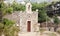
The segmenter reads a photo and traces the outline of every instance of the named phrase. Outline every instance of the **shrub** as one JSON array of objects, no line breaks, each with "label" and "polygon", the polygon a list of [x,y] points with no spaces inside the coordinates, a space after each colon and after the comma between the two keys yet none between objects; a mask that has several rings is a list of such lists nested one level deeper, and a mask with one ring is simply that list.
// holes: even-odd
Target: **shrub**
[{"label": "shrub", "polygon": [[56,32],[60,34],[60,30],[56,30],[58,31]]},{"label": "shrub", "polygon": [[45,33],[49,36],[58,36],[54,33]]},{"label": "shrub", "polygon": [[42,28],[40,30],[41,33],[47,30]]}]

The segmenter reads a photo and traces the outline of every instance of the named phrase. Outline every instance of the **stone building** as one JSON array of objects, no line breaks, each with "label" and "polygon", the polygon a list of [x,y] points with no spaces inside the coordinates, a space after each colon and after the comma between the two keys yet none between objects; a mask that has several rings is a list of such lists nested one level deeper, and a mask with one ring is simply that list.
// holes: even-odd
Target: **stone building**
[{"label": "stone building", "polygon": [[34,11],[32,11],[32,6],[30,2],[29,1],[26,5],[26,9],[23,13],[23,11],[16,11],[11,14],[8,14],[3,17],[4,18],[11,19],[9,20],[13,20],[17,23],[15,24],[20,27],[20,32],[32,32],[39,31],[39,25],[41,24],[38,24],[38,10]]},{"label": "stone building", "polygon": [[38,31],[39,27],[38,26],[38,11],[32,11],[32,6],[30,2],[26,4],[26,11],[24,12],[21,11],[19,14],[20,14],[20,31],[23,32],[31,32]]}]

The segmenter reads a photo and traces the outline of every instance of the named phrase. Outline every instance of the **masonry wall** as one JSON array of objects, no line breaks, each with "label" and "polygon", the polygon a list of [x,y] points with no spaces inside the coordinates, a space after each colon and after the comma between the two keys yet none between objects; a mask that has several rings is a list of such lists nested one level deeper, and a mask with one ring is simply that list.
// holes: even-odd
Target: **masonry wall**
[{"label": "masonry wall", "polygon": [[31,21],[31,32],[34,31],[35,27],[33,26],[36,25],[38,22],[38,12],[26,13],[28,12],[20,12],[20,28],[21,32],[27,32],[27,21]]}]

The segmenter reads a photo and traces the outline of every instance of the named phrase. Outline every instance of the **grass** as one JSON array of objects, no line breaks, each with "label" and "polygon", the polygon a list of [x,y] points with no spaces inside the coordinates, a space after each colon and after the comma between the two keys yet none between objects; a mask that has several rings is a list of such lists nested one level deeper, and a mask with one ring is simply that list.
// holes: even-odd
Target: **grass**
[{"label": "grass", "polygon": [[40,28],[40,30],[41,36],[45,30],[46,32],[46,29]]},{"label": "grass", "polygon": [[49,36],[58,36],[54,33],[45,33]]}]

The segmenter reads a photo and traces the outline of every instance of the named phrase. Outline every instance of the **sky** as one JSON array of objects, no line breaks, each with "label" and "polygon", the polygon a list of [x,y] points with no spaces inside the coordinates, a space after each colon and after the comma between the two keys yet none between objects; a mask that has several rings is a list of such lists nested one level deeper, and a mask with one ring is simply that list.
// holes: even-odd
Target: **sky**
[{"label": "sky", "polygon": [[[30,0],[33,2],[37,2],[35,1],[40,2],[42,2],[46,1],[47,2],[57,1],[59,0]],[[25,1],[23,0],[17,0],[20,1]]]},{"label": "sky", "polygon": [[[33,2],[42,2],[46,1],[47,2],[51,2],[53,0],[30,0]],[[17,0],[20,1],[26,1],[24,0]],[[29,0],[25,0],[27,1]]]},{"label": "sky", "polygon": [[[31,2],[36,2],[41,3],[45,1],[46,2],[58,1],[59,0],[31,0]],[[24,3],[24,1],[29,1],[27,0],[17,0],[15,1],[19,3],[22,2]],[[14,0],[7,0],[5,1],[11,2]]]}]

